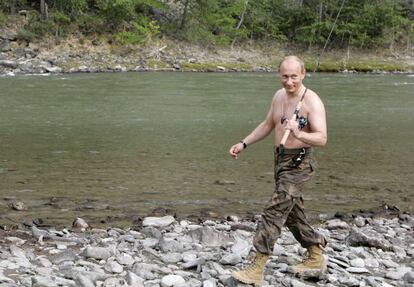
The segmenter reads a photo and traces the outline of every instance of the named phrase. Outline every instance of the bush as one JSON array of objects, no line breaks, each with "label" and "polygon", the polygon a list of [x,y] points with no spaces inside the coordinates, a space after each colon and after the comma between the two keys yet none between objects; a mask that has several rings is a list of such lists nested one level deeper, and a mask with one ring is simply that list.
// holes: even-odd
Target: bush
[{"label": "bush", "polygon": [[97,15],[86,14],[81,16],[80,16],[77,22],[80,32],[86,35],[90,34],[99,33],[104,33],[105,31],[104,19],[101,16]]},{"label": "bush", "polygon": [[97,0],[96,3],[97,6],[102,13],[107,22],[113,26],[113,28],[117,28],[122,22],[127,22],[131,20],[136,16],[135,9],[135,5],[133,0]]},{"label": "bush", "polygon": [[41,37],[47,34],[55,33],[57,28],[54,22],[50,20],[41,20],[37,11],[36,11],[31,10],[29,15],[29,19],[27,23],[24,27],[24,29],[36,35],[37,37]]},{"label": "bush", "polygon": [[80,15],[87,10],[87,1],[85,0],[54,0],[50,1],[50,0],[47,2],[55,9],[61,11],[70,17],[71,20],[74,20]]},{"label": "bush", "polygon": [[55,35],[58,37],[67,35],[69,31],[69,27],[71,22],[70,18],[61,12],[59,11],[57,11],[52,14],[52,17],[51,17],[55,25],[56,30]]},{"label": "bush", "polygon": [[16,36],[17,40],[29,42],[33,42],[36,38],[36,34],[35,34],[32,32],[25,29],[20,29],[22,30],[19,30]]},{"label": "bush", "polygon": [[115,38],[118,43],[125,44],[143,44],[143,43],[147,44],[158,38],[160,34],[160,29],[156,22],[152,21],[145,17],[141,17],[139,21],[134,21],[130,30],[131,31],[125,31],[117,33]]}]

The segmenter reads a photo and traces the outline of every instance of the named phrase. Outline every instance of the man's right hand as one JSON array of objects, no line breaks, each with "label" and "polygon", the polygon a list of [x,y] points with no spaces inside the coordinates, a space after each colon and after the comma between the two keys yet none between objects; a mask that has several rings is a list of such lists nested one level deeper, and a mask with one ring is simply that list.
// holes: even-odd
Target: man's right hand
[{"label": "man's right hand", "polygon": [[244,148],[243,143],[238,143],[234,145],[230,148],[229,152],[231,156],[235,159],[239,158],[238,157],[238,154],[242,151],[243,151]]}]

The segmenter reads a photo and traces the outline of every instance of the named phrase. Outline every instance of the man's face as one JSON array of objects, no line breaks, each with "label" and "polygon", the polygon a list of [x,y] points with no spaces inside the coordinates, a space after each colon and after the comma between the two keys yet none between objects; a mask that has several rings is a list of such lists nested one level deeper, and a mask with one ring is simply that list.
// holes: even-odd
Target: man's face
[{"label": "man's face", "polygon": [[297,93],[300,88],[305,75],[304,70],[303,72],[300,65],[297,61],[291,60],[287,60],[282,63],[280,67],[279,74],[281,82],[283,86],[288,93]]}]

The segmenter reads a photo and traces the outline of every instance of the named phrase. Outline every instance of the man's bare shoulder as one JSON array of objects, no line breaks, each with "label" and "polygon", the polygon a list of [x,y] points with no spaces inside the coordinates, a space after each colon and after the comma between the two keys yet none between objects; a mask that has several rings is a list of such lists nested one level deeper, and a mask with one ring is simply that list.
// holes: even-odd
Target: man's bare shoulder
[{"label": "man's bare shoulder", "polygon": [[283,88],[282,88],[278,90],[277,90],[274,95],[273,98],[272,102],[274,103],[278,101],[280,101],[281,97],[285,94],[285,92]]},{"label": "man's bare shoulder", "polygon": [[323,105],[322,101],[317,93],[310,89],[308,89],[306,94],[305,99],[306,104],[312,106],[316,106]]}]

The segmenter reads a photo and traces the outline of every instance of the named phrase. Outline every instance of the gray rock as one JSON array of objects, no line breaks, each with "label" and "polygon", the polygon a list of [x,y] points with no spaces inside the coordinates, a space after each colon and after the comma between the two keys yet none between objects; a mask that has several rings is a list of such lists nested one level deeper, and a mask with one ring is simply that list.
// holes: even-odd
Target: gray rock
[{"label": "gray rock", "polygon": [[239,256],[244,257],[248,255],[250,251],[250,243],[246,240],[240,238],[236,238],[236,239],[233,246],[231,248],[232,253],[238,254]]},{"label": "gray rock", "polygon": [[381,261],[384,266],[388,268],[395,268],[399,267],[399,264],[398,264],[393,261],[389,259],[385,259]]},{"label": "gray rock", "polygon": [[158,247],[159,239],[155,238],[145,238],[145,239],[141,241],[141,245],[142,244],[144,248],[155,248],[157,245]]},{"label": "gray rock", "polygon": [[362,274],[363,273],[371,273],[366,268],[360,267],[348,267],[350,268],[346,268],[346,272],[347,271],[350,273]]},{"label": "gray rock", "polygon": [[60,73],[62,72],[62,68],[55,66],[51,67],[45,67],[45,70],[50,73]]},{"label": "gray rock", "polygon": [[123,268],[120,264],[115,261],[109,261],[105,264],[104,268],[107,272],[112,273],[119,273],[123,272]]},{"label": "gray rock", "polygon": [[1,66],[8,68],[15,69],[19,66],[18,65],[16,61],[8,60],[0,60],[0,66]]},{"label": "gray rock", "polygon": [[291,279],[290,286],[293,287],[311,287],[312,285],[305,284],[305,283],[295,279],[293,279],[292,281]]},{"label": "gray rock", "polygon": [[81,287],[95,287],[95,284],[87,277],[82,275],[78,275],[75,280],[76,284],[76,286]]},{"label": "gray rock", "polygon": [[338,265],[343,268],[348,268],[351,266],[348,263],[343,260],[338,259],[334,257],[329,256],[328,258],[329,262],[332,262]]},{"label": "gray rock", "polygon": [[26,252],[22,249],[14,245],[9,246],[10,252],[13,256],[22,258],[26,258]]},{"label": "gray rock", "polygon": [[397,270],[387,272],[384,277],[393,280],[400,280],[404,278],[405,274],[406,274],[411,271],[411,268],[407,267],[400,267],[396,269]]},{"label": "gray rock", "polygon": [[371,276],[367,277],[366,276],[365,280],[368,285],[368,286],[375,287],[380,287],[381,285],[381,280],[379,280],[375,277]]},{"label": "gray rock", "polygon": [[134,264],[135,262],[134,258],[130,255],[126,253],[122,253],[122,254],[117,256],[116,259],[119,264],[126,266],[130,266]]},{"label": "gray rock", "polygon": [[183,262],[188,262],[195,261],[197,258],[197,254],[195,252],[191,251],[186,251],[188,252],[184,252],[182,255]]},{"label": "gray rock", "polygon": [[398,258],[403,259],[407,256],[407,254],[405,250],[403,250],[405,249],[399,246],[393,245],[393,247],[392,247],[395,254]]},{"label": "gray rock", "polygon": [[365,226],[366,222],[365,218],[359,216],[354,219],[355,224],[357,227],[361,227]]},{"label": "gray rock", "polygon": [[211,227],[206,226],[201,228],[200,228],[190,231],[189,234],[193,239],[194,240],[201,243],[202,245],[212,247],[223,247],[234,241],[234,239],[231,235],[221,232],[218,231]]},{"label": "gray rock", "polygon": [[32,265],[28,259],[27,258],[15,257],[10,257],[12,258],[8,259],[17,265],[21,267],[30,268],[32,267]]},{"label": "gray rock", "polygon": [[152,280],[156,278],[155,274],[152,272],[158,269],[158,267],[156,264],[142,263],[135,263],[132,270],[137,276],[141,277],[145,280]]},{"label": "gray rock", "polygon": [[54,264],[58,265],[66,261],[74,261],[77,259],[77,255],[72,251],[71,250],[67,250],[65,251],[64,251],[52,256],[51,258],[51,262]]},{"label": "gray rock", "polygon": [[126,280],[128,284],[128,285],[136,287],[143,287],[144,285],[143,286],[144,279],[138,276],[132,272],[130,271],[128,271],[126,276]]},{"label": "gray rock", "polygon": [[412,271],[408,271],[403,277],[404,282],[407,283],[414,283],[414,272]]},{"label": "gray rock", "polygon": [[51,279],[53,278],[48,277],[38,276],[33,276],[32,278],[31,276],[32,283],[32,287],[52,287],[59,286]]},{"label": "gray rock", "polygon": [[24,244],[27,241],[20,238],[11,236],[10,237],[6,237],[5,240],[8,242],[12,242],[10,243],[17,245],[15,246],[20,246]]},{"label": "gray rock", "polygon": [[107,259],[115,254],[115,251],[113,247],[88,247],[83,251],[82,255],[86,257],[87,258],[102,259],[106,260]]},{"label": "gray rock", "polygon": [[378,268],[380,264],[379,264],[378,260],[377,260],[373,258],[368,258],[363,262],[365,262],[365,266],[371,268]]},{"label": "gray rock", "polygon": [[121,235],[118,239],[118,241],[124,241],[130,243],[134,243],[136,240],[134,236],[133,235],[125,234],[126,235]]},{"label": "gray rock", "polygon": [[342,229],[348,229],[349,227],[349,226],[346,222],[336,219],[332,219],[334,220],[330,220],[325,223],[325,228],[329,230]]},{"label": "gray rock", "polygon": [[237,254],[231,253],[226,255],[225,255],[221,258],[220,263],[224,265],[236,265],[236,264],[241,262],[242,260],[241,256]]},{"label": "gray rock", "polygon": [[159,243],[159,245],[160,249],[164,252],[182,252],[183,250],[183,244],[180,242],[179,242],[176,240],[169,238],[162,237]]},{"label": "gray rock", "polygon": [[73,280],[71,280],[64,278],[56,276],[55,275],[54,279],[57,285],[60,286],[79,287],[75,284],[77,283]]},{"label": "gray rock", "polygon": [[108,287],[114,287],[125,286],[124,281],[123,279],[111,277],[112,278],[108,278],[104,281],[103,286]]},{"label": "gray rock", "polygon": [[[90,228],[89,224],[83,219],[78,217],[72,223],[72,228],[76,230],[84,231],[89,228]],[[61,68],[60,71],[56,71],[59,73],[61,72]],[[52,71],[48,71],[50,72],[54,72],[52,68]]]},{"label": "gray rock", "polygon": [[10,43],[10,41],[6,40],[1,40],[0,38],[0,52],[7,52],[11,50]]},{"label": "gray rock", "polygon": [[161,239],[162,235],[161,231],[156,228],[152,227],[146,227],[141,230],[141,233],[147,237],[152,238],[154,238]]},{"label": "gray rock", "polygon": [[352,287],[355,286],[360,286],[360,281],[356,278],[354,277],[340,276],[338,282],[346,286]]},{"label": "gray rock", "polygon": [[37,259],[36,257],[35,264],[36,264],[43,267],[50,267],[52,266],[52,262],[50,262],[50,260],[45,257],[40,257],[40,255]]},{"label": "gray rock", "polygon": [[164,287],[170,287],[177,286],[186,282],[185,281],[181,276],[175,275],[166,275],[168,276],[164,276],[161,280],[161,286]]},{"label": "gray rock", "polygon": [[364,260],[360,258],[355,258],[357,259],[354,259],[350,261],[350,265],[353,267],[365,267],[365,263]]},{"label": "gray rock", "polygon": [[144,218],[143,222],[143,226],[164,227],[168,226],[175,222],[175,218],[172,216],[165,216],[163,217],[148,217]]},{"label": "gray rock", "polygon": [[[323,277],[324,275],[324,273],[319,270],[311,269],[307,269],[295,275],[301,278],[306,280],[313,279],[319,279]],[[291,271],[291,268],[288,268],[289,271]]]},{"label": "gray rock", "polygon": [[0,274],[0,283],[13,283],[13,284],[15,283],[14,280],[13,280],[10,278],[9,278],[1,273]]},{"label": "gray rock", "polygon": [[181,261],[182,259],[182,255],[179,253],[169,253],[161,255],[161,260],[166,263],[176,263]]},{"label": "gray rock", "polygon": [[205,263],[206,260],[205,259],[201,257],[202,258],[198,258],[195,260],[183,263],[182,266],[185,269],[197,268],[197,270],[199,270],[201,266]]},{"label": "gray rock", "polygon": [[26,62],[19,63],[19,68],[22,72],[27,73],[33,73],[33,63],[31,62],[24,61]]},{"label": "gray rock", "polygon": [[363,233],[357,229],[356,228],[352,228],[347,238],[346,239],[347,243],[352,246],[362,246],[379,248],[385,250],[391,250],[392,246],[389,242],[383,239],[375,237],[371,237]]},{"label": "gray rock", "polygon": [[216,287],[217,285],[216,280],[214,279],[210,279],[203,281],[202,286],[203,287]]}]

